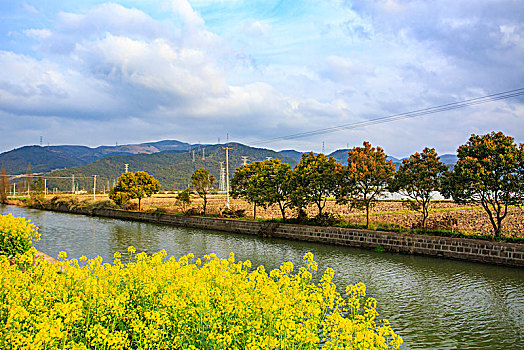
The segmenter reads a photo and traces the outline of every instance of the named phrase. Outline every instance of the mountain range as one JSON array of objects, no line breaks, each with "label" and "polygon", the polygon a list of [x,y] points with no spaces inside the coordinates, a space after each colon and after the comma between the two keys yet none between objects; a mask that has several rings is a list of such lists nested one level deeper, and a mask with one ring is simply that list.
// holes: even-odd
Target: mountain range
[{"label": "mountain range", "polygon": [[[94,148],[68,145],[58,146],[25,146],[0,154],[0,163],[11,176],[25,174],[30,162],[32,174],[45,174],[48,181],[48,187],[63,190],[72,190],[72,175],[76,178],[75,182],[79,187],[92,188],[93,176],[98,174],[99,188],[112,186],[115,180],[124,170],[124,165],[128,163],[129,171],[145,170],[159,180],[164,189],[182,188],[186,187],[194,170],[206,167],[219,181],[221,169],[220,162],[225,162],[225,144],[205,145],[196,145],[173,140],[116,146],[102,146]],[[272,150],[247,146],[239,143],[228,143],[230,176],[243,162],[242,157],[246,157],[247,163],[268,158],[277,158],[293,167],[297,164],[303,153],[295,150],[284,150],[279,152]],[[342,164],[347,164],[347,156],[349,149],[341,149],[328,154]],[[446,154],[441,156],[441,161],[452,167],[457,161],[456,155]],[[392,157],[388,157],[398,166],[403,160]]]}]

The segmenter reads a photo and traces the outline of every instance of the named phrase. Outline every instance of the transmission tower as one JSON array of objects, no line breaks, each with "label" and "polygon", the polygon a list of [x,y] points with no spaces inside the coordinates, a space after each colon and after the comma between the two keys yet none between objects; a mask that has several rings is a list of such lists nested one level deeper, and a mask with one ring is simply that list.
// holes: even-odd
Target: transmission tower
[{"label": "transmission tower", "polygon": [[125,173],[129,172],[128,171],[129,164],[125,163],[127,164],[123,164],[125,165]]},{"label": "transmission tower", "polygon": [[247,165],[247,161],[248,157],[246,156],[242,156],[241,159],[242,157],[243,165]]}]

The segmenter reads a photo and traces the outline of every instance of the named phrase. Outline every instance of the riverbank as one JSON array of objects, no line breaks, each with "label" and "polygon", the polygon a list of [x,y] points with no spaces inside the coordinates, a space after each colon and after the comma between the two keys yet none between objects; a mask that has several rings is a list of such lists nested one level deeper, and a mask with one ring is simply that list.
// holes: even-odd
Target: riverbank
[{"label": "riverbank", "polygon": [[63,205],[55,206],[47,205],[42,209],[62,212],[144,222],[165,224],[174,226],[213,230],[254,235],[265,237],[272,237],[353,247],[408,254],[422,255],[517,267],[524,267],[524,244],[503,242],[497,242],[474,239],[433,236],[337,227],[328,227],[308,226],[274,222],[194,216],[160,213],[151,213],[100,208],[70,207]]}]

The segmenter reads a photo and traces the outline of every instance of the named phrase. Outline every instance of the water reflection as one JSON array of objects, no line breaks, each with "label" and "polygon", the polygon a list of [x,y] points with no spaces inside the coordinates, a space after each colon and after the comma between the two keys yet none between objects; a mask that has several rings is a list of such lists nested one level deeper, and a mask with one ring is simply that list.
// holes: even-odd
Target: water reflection
[{"label": "water reflection", "polygon": [[340,292],[344,292],[345,285],[363,282],[367,285],[368,295],[378,299],[379,319],[387,318],[405,340],[405,349],[480,349],[487,348],[510,349],[517,348],[524,343],[524,275],[520,269],[416,256],[392,254],[304,242],[264,238],[213,231],[206,231],[134,222],[48,212],[12,207],[0,207],[0,212],[12,211],[15,215],[27,217],[41,227],[42,237],[37,248],[55,257],[60,250],[66,250],[70,257],[101,255],[106,262],[111,262],[115,251],[120,251],[126,257],[128,245],[150,254],[165,249],[169,255],[179,256],[191,252],[198,257],[213,252],[223,258],[234,252],[238,260],[251,260],[254,266],[264,264],[268,269],[277,268],[282,261],[290,261],[299,266],[306,251],[313,251],[321,271],[329,267],[336,271],[335,280]]}]

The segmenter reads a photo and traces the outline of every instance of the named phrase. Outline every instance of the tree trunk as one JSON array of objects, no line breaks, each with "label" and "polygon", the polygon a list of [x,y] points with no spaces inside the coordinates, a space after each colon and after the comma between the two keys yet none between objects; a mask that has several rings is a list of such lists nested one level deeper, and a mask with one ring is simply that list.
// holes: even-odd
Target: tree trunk
[{"label": "tree trunk", "polygon": [[366,203],[366,228],[369,229],[369,203]]},{"label": "tree trunk", "polygon": [[254,203],[253,206],[253,215],[255,221],[256,219],[256,203]]},{"label": "tree trunk", "polygon": [[426,220],[428,216],[429,215],[428,210],[425,204],[423,202],[422,207],[422,212],[423,216],[422,223],[422,229],[426,230]]},{"label": "tree trunk", "polygon": [[287,220],[286,219],[285,214],[285,209],[281,204],[279,201],[279,205],[281,212],[283,221]]},{"label": "tree trunk", "polygon": [[206,213],[207,199],[207,197],[206,196],[203,196],[203,202],[204,200],[203,207],[203,214],[205,217]]},{"label": "tree trunk", "polygon": [[138,203],[139,207],[138,209],[140,212],[141,208],[141,198],[138,198]]}]

